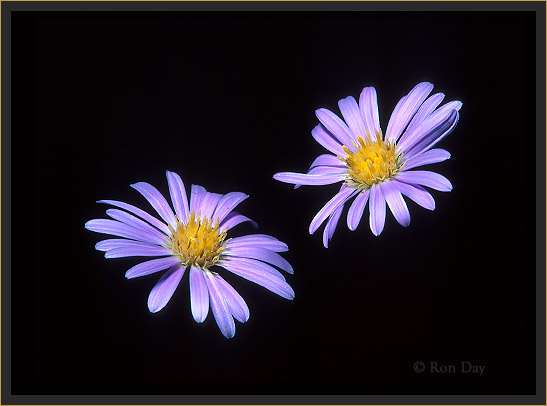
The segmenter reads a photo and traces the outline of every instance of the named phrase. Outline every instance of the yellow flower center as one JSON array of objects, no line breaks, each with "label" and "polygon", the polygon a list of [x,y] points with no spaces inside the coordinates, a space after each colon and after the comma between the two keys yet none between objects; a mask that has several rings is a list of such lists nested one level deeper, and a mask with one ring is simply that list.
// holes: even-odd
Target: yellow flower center
[{"label": "yellow flower center", "polygon": [[352,152],[346,145],[342,147],[347,154],[347,158],[343,159],[347,168],[348,177],[345,182],[349,186],[357,188],[368,189],[377,184],[393,178],[402,166],[401,154],[396,154],[396,145],[387,141],[382,140],[382,134],[378,132],[374,141],[368,134],[365,140],[358,136],[358,144],[354,144],[356,148],[356,152]]},{"label": "yellow flower center", "polygon": [[176,228],[169,226],[172,235],[168,239],[168,246],[174,254],[178,255],[184,265],[196,265],[206,269],[215,264],[226,246],[224,240],[226,236],[226,231],[219,230],[219,220],[217,220],[213,227],[213,220],[198,216],[197,217],[193,210],[187,222],[183,223],[177,218]]}]

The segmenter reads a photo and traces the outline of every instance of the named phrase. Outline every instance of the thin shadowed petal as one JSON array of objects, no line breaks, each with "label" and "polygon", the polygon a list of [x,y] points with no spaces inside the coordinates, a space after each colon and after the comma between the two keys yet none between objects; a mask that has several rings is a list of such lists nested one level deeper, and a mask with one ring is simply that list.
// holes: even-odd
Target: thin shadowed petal
[{"label": "thin shadowed petal", "polygon": [[186,222],[189,211],[189,207],[185,187],[183,182],[179,175],[173,172],[166,171],[171,199],[177,216],[181,221]]},{"label": "thin shadowed petal", "polygon": [[406,203],[397,187],[393,185],[391,181],[387,181],[379,184],[380,188],[385,199],[391,211],[396,219],[403,227],[407,227],[410,223],[410,215]]},{"label": "thin shadowed petal", "polygon": [[291,274],[294,272],[292,267],[288,261],[287,261],[277,253],[267,249],[259,247],[240,246],[238,247],[225,248],[224,254],[229,256],[233,256],[256,259],[272,264]]},{"label": "thin shadowed petal", "polygon": [[267,272],[254,269],[231,266],[229,263],[223,262],[218,264],[220,266],[237,275],[248,280],[266,288],[267,289],[287,299],[292,300],[294,297],[294,291],[286,282]]},{"label": "thin shadowed petal", "polygon": [[220,228],[224,230],[228,230],[244,222],[250,222],[254,228],[258,228],[258,224],[254,221],[245,216],[240,214],[237,212],[230,212],[224,219],[220,224]]},{"label": "thin shadowed petal", "polygon": [[325,129],[323,125],[319,124],[311,132],[312,136],[318,143],[331,152],[336,155],[341,157],[345,157],[347,155],[343,149],[342,144]]},{"label": "thin shadowed petal", "polygon": [[290,172],[283,172],[277,173],[272,177],[275,179],[282,182],[287,183],[302,185],[325,185],[339,182],[345,179],[346,172],[339,170],[336,168],[332,168],[332,172],[328,173],[329,174],[313,175]]},{"label": "thin shadowed petal", "polygon": [[199,210],[204,217],[211,219],[213,214],[216,207],[223,195],[221,194],[207,192],[202,198]]},{"label": "thin shadowed petal", "polygon": [[360,221],[370,194],[370,190],[365,190],[358,195],[354,200],[352,204],[349,209],[347,217],[347,222],[348,228],[352,231],[356,229]]},{"label": "thin shadowed petal", "polygon": [[151,244],[125,239],[106,239],[108,240],[103,240],[99,242],[95,245],[95,249],[102,251],[106,251],[117,248],[138,247],[159,247],[155,244]]},{"label": "thin shadowed petal", "polygon": [[205,271],[205,277],[209,293],[210,303],[212,311],[218,326],[222,333],[227,338],[232,338],[235,334],[235,324],[233,318],[217,280],[211,272]]},{"label": "thin shadowed petal", "polygon": [[175,265],[180,264],[180,260],[175,256],[171,256],[171,257],[155,259],[138,264],[131,268],[126,272],[125,277],[129,279],[147,275],[169,268]]},{"label": "thin shadowed petal", "polygon": [[132,205],[125,203],[117,201],[111,200],[101,200],[96,203],[110,204],[110,205],[124,209],[142,218],[162,231],[167,234],[170,232],[168,226],[164,223],[142,210]]},{"label": "thin shadowed petal", "polygon": [[201,213],[199,213],[199,212],[201,200],[206,193],[207,193],[205,188],[201,186],[197,185],[192,185],[191,187],[190,206],[190,213],[194,212],[196,216]]},{"label": "thin shadowed petal", "polygon": [[164,274],[153,288],[148,299],[148,305],[150,312],[154,313],[160,311],[168,303],[179,284],[186,268],[183,266],[177,265],[172,267]]},{"label": "thin shadowed petal", "polygon": [[161,232],[144,221],[126,212],[116,209],[107,209],[106,214],[115,220],[119,221],[127,225],[143,231],[144,232],[153,235],[159,239],[164,240],[167,236]]},{"label": "thin shadowed petal", "polygon": [[414,87],[405,98],[403,102],[398,104],[393,112],[388,124],[386,135],[386,139],[394,143],[400,136],[418,109],[433,89],[433,85],[428,82],[422,82]]},{"label": "thin shadowed petal", "polygon": [[252,270],[259,272],[265,272],[270,274],[284,281],[286,280],[284,276],[276,269],[270,265],[263,262],[259,260],[248,258],[244,258],[228,256],[224,256],[220,259],[222,263],[219,262],[218,265],[225,267],[226,269],[230,269],[234,268]]},{"label": "thin shadowed petal", "polygon": [[372,136],[377,133],[381,132],[379,118],[377,99],[377,95],[376,91],[374,87],[365,87],[362,91],[360,97],[359,105],[361,114],[364,120],[366,131]]},{"label": "thin shadowed petal", "polygon": [[209,294],[206,281],[205,280],[204,272],[199,266],[192,266],[190,270],[189,279],[191,307],[192,315],[196,322],[201,323],[206,319],[209,309]]},{"label": "thin shadowed petal", "polygon": [[[338,167],[328,166],[316,166],[312,168],[311,168],[306,175],[331,175],[333,171],[333,169],[337,171],[341,170],[346,171],[348,170],[344,167],[336,166]],[[294,189],[296,189],[304,185],[300,184],[295,184]]]},{"label": "thin shadowed petal", "polygon": [[347,125],[335,114],[329,110],[323,108],[316,110],[316,115],[319,120],[334,136],[340,142],[345,145],[353,151],[356,150],[352,143],[357,140],[354,139]]},{"label": "thin shadowed petal", "polygon": [[435,210],[435,202],[433,198],[429,192],[420,186],[416,185],[413,185],[397,181],[396,179],[392,180],[393,184],[397,187],[402,194],[408,197],[416,203],[421,206],[429,210]]},{"label": "thin shadowed petal", "polygon": [[320,166],[325,166],[338,167],[341,169],[345,169],[345,167],[342,161],[337,157],[333,155],[329,154],[322,154],[315,159],[311,165],[309,169],[311,170],[312,168]]},{"label": "thin shadowed petal", "polygon": [[385,222],[386,208],[386,203],[383,195],[381,190],[378,185],[374,185],[370,190],[370,226],[371,230],[375,236],[380,235],[383,230]]},{"label": "thin shadowed petal", "polygon": [[450,114],[436,127],[421,135],[421,139],[408,147],[405,151],[405,155],[408,159],[430,149],[445,137],[453,131],[457,124],[459,119],[459,114],[456,110],[452,110]]},{"label": "thin shadowed petal", "polygon": [[441,103],[445,96],[443,93],[438,93],[429,97],[422,105],[411,121],[407,128],[399,140],[399,143],[403,143],[407,136],[417,129],[428,116],[434,111],[437,106]]},{"label": "thin shadowed petal", "polygon": [[441,149],[433,149],[414,156],[406,161],[404,165],[404,170],[408,170],[417,167],[425,165],[430,164],[441,162],[449,159],[451,155],[448,151]]},{"label": "thin shadowed petal", "polygon": [[349,95],[349,97],[342,99],[338,102],[339,107],[345,122],[346,122],[353,135],[353,139],[356,140],[359,136],[364,138],[366,134],[365,128],[364,121],[359,110],[359,106],[353,97]]},{"label": "thin shadowed petal", "polygon": [[344,206],[343,203],[335,212],[330,215],[324,230],[323,237],[323,243],[326,249],[328,247],[328,242],[332,237],[334,233],[340,217]]},{"label": "thin shadowed petal", "polygon": [[239,192],[230,192],[222,197],[218,203],[212,217],[214,219],[218,218],[221,223],[226,217],[236,206],[249,197],[247,194]]},{"label": "thin shadowed petal", "polygon": [[451,115],[453,110],[459,111],[462,106],[461,101],[452,101],[439,108],[423,120],[421,124],[417,126],[411,131],[407,131],[404,139],[400,139],[397,145],[398,150],[403,151],[409,151],[415,144],[419,142],[436,128],[440,126]]},{"label": "thin shadowed petal", "polygon": [[342,185],[341,189],[332,199],[328,201],[325,205],[316,215],[313,219],[310,225],[309,230],[310,234],[313,234],[317,229],[330,215],[334,211],[354,194],[357,192],[357,189],[350,188]]},{"label": "thin shadowed petal", "polygon": [[168,203],[161,193],[153,186],[145,182],[139,182],[131,185],[129,185],[143,195],[162,218],[166,222],[174,227],[176,224],[175,216]]},{"label": "thin shadowed petal", "polygon": [[231,238],[227,243],[227,248],[233,247],[244,246],[252,246],[265,248],[277,252],[283,252],[288,251],[288,245],[272,237],[262,234],[252,234],[246,236]]},{"label": "thin shadowed petal", "polygon": [[416,185],[420,185],[428,187],[440,191],[447,192],[452,190],[452,185],[448,179],[441,175],[433,172],[427,171],[403,171],[398,173],[396,179],[402,182]]},{"label": "thin shadowed petal", "polygon": [[227,304],[228,308],[235,319],[243,323],[249,319],[250,313],[249,309],[247,305],[244,300],[233,287],[229,284],[219,275],[213,275],[216,279],[218,285],[223,294]]},{"label": "thin shadowed petal", "polygon": [[85,224],[85,228],[91,231],[118,236],[149,243],[162,245],[167,241],[163,238],[159,238],[156,236],[120,222],[106,219],[95,219],[89,221]]},{"label": "thin shadowed petal", "polygon": [[116,258],[136,256],[164,256],[172,254],[170,250],[166,248],[159,246],[137,246],[129,247],[125,247],[115,248],[108,250],[105,254],[105,258]]}]

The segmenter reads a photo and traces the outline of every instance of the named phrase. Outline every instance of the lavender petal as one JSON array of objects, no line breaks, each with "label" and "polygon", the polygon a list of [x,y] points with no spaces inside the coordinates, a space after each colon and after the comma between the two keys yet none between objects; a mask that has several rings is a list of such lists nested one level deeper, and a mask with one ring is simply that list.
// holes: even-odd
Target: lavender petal
[{"label": "lavender petal", "polygon": [[359,102],[361,114],[364,120],[367,133],[372,136],[381,131],[380,126],[376,91],[374,87],[365,87],[361,93]]},{"label": "lavender petal", "polygon": [[291,274],[294,272],[292,267],[289,262],[282,257],[278,254],[268,249],[263,248],[259,247],[239,246],[240,247],[225,248],[224,254],[228,256],[233,256],[247,258],[257,259],[274,265],[287,272]]},{"label": "lavender petal", "polygon": [[327,174],[315,175],[304,174],[300,173],[288,172],[283,172],[277,173],[272,177],[279,181],[286,183],[290,183],[300,185],[325,185],[339,182],[345,179],[346,171],[340,171],[336,168],[332,168],[332,172]]},{"label": "lavender petal", "polygon": [[171,199],[177,216],[182,222],[186,222],[189,211],[189,206],[186,192],[184,184],[182,180],[179,175],[173,172],[166,171]]},{"label": "lavender petal", "polygon": [[317,229],[325,220],[333,212],[353,195],[357,192],[357,189],[350,188],[343,185],[340,190],[332,199],[328,201],[325,205],[316,215],[313,219],[310,225],[309,230],[310,234],[313,234]]},{"label": "lavender petal", "polygon": [[451,156],[449,152],[445,150],[441,149],[433,149],[424,152],[414,156],[406,161],[404,165],[404,170],[408,170],[417,167],[440,162],[444,161],[450,158]]},{"label": "lavender petal", "polygon": [[403,227],[407,227],[410,223],[410,214],[407,207],[406,203],[397,187],[390,181],[379,183],[380,188],[385,199],[391,211],[396,219]]},{"label": "lavender petal", "polygon": [[229,284],[219,275],[214,275],[216,279],[219,288],[222,292],[226,301],[229,310],[235,319],[243,323],[249,319],[250,313],[248,306],[244,300],[233,287]]},{"label": "lavender petal", "polygon": [[147,223],[130,214],[120,210],[116,209],[107,209],[106,214],[112,218],[129,226],[140,230],[148,234],[154,235],[156,237],[161,240],[165,240],[166,235],[162,233],[158,230]]},{"label": "lavender petal", "polygon": [[246,246],[262,247],[276,252],[283,252],[288,251],[288,246],[284,243],[272,237],[262,234],[253,234],[245,236],[232,238],[227,243],[227,248],[233,247]]},{"label": "lavender petal", "polygon": [[209,309],[209,294],[203,270],[197,266],[191,266],[189,277],[191,308],[191,310],[193,317],[196,322],[201,323],[206,319]]},{"label": "lavender petal", "polygon": [[352,96],[339,100],[338,105],[339,107],[345,122],[346,122],[353,136],[352,138],[356,141],[359,136],[363,138],[365,137],[366,133],[364,122],[360,112],[358,104]]},{"label": "lavender petal", "polygon": [[380,235],[383,230],[385,224],[386,208],[386,204],[385,199],[379,186],[375,184],[370,190],[370,226],[371,230],[375,236]]},{"label": "lavender petal", "polygon": [[142,218],[160,230],[167,234],[170,232],[168,226],[164,223],[142,210],[132,205],[125,203],[117,201],[111,200],[101,200],[96,203],[102,203],[107,204],[124,209]]},{"label": "lavender petal", "polygon": [[370,190],[364,190],[355,198],[352,204],[349,209],[347,217],[347,224],[349,229],[353,231],[356,229],[360,221],[364,211],[364,209],[369,198]]},{"label": "lavender petal", "polygon": [[220,224],[220,228],[224,230],[228,230],[244,222],[250,222],[253,227],[258,228],[258,224],[252,220],[247,217],[236,212],[230,212],[224,219]]},{"label": "lavender petal", "polygon": [[433,172],[427,171],[403,171],[398,173],[396,179],[402,182],[411,184],[416,185],[420,185],[428,187],[440,191],[447,192],[452,190],[452,185],[448,179],[441,175]]},{"label": "lavender petal", "polygon": [[213,220],[214,219],[218,218],[221,223],[226,217],[236,206],[249,197],[247,194],[239,192],[230,192],[222,197],[218,203],[216,208],[212,216]]},{"label": "lavender petal", "polygon": [[311,133],[313,138],[322,146],[334,154],[340,157],[344,157],[347,155],[343,149],[342,146],[336,138],[330,135],[323,125],[319,124],[313,129]]},{"label": "lavender petal", "polygon": [[125,277],[129,279],[147,275],[169,268],[178,264],[180,264],[180,260],[174,256],[170,256],[170,257],[155,259],[144,262],[134,266],[126,272]]},{"label": "lavender petal", "polygon": [[324,230],[323,235],[323,243],[326,249],[328,247],[328,242],[332,237],[334,233],[340,217],[344,206],[343,204],[330,215]]},{"label": "lavender petal", "polygon": [[211,272],[207,271],[205,273],[205,278],[209,292],[210,303],[213,314],[218,325],[223,335],[227,338],[232,338],[235,334],[235,324],[233,318],[217,280]]},{"label": "lavender petal", "polygon": [[160,245],[164,244],[166,240],[140,230],[117,221],[105,219],[96,219],[88,221],[85,225],[85,228],[91,231],[123,237],[148,243]]},{"label": "lavender petal", "polygon": [[148,300],[148,305],[150,312],[155,313],[164,308],[169,301],[178,286],[185,271],[185,267],[179,265],[175,265],[168,270],[159,280],[150,293]]},{"label": "lavender petal", "polygon": [[393,184],[397,187],[402,194],[408,197],[416,203],[421,206],[429,210],[435,210],[435,202],[433,198],[429,192],[420,186],[416,185],[413,185],[397,181],[396,179],[392,180]]},{"label": "lavender petal", "polygon": [[135,189],[144,196],[165,222],[174,226],[176,225],[175,215],[166,200],[160,192],[153,186],[145,182],[139,182],[129,186]]},{"label": "lavender petal", "polygon": [[398,143],[403,143],[406,137],[410,134],[421,125],[424,120],[428,118],[428,117],[442,101],[445,96],[443,93],[438,93],[429,97],[422,105],[417,112],[413,118],[405,131],[399,139]]},{"label": "lavender petal", "polygon": [[256,259],[228,256],[223,256],[218,264],[220,266],[222,266],[229,270],[235,268],[239,269],[255,271],[260,272],[260,273],[265,272],[280,279],[285,282],[286,278],[276,269],[270,265]]},{"label": "lavender petal", "polygon": [[356,141],[350,131],[346,124],[335,114],[329,110],[323,108],[316,110],[316,115],[318,119],[334,136],[339,141],[344,145],[345,145],[352,150],[356,150],[353,145],[353,141]]},{"label": "lavender petal", "polygon": [[433,89],[433,85],[428,82],[422,82],[415,86],[409,93],[404,101],[396,106],[389,121],[386,133],[386,139],[394,143],[399,137],[418,109]]}]

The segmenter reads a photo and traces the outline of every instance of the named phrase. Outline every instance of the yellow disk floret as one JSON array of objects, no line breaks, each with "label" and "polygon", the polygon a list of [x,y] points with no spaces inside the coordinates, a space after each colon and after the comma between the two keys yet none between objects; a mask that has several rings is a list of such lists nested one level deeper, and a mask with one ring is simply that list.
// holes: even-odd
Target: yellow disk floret
[{"label": "yellow disk floret", "polygon": [[348,176],[345,183],[349,186],[365,189],[369,189],[375,184],[381,183],[394,177],[401,167],[401,155],[396,153],[396,145],[387,141],[382,140],[382,134],[377,132],[374,140],[369,135],[364,139],[358,136],[358,144],[353,144],[356,148],[356,152],[352,152],[346,145],[342,147],[347,154],[347,158],[343,159],[347,168]]},{"label": "yellow disk floret", "polygon": [[181,260],[182,264],[187,265],[196,265],[206,269],[215,264],[226,246],[224,240],[226,236],[226,231],[219,230],[219,219],[213,226],[213,220],[196,215],[193,210],[186,223],[181,222],[177,218],[176,228],[169,226],[172,235],[168,239],[168,246]]}]

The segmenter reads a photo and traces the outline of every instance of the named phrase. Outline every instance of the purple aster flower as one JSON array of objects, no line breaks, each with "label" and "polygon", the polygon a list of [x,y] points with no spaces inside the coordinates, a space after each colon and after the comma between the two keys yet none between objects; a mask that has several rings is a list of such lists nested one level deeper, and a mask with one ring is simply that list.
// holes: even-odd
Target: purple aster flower
[{"label": "purple aster flower", "polygon": [[293,300],[294,292],[276,267],[293,274],[292,266],[277,252],[289,251],[287,245],[273,237],[261,234],[255,234],[227,239],[227,232],[238,224],[252,220],[232,210],[249,195],[234,191],[225,195],[207,192],[202,186],[192,185],[189,205],[183,181],[177,174],[167,171],[168,185],[174,212],[162,194],[153,185],[143,182],[130,185],[147,199],[163,221],[132,205],[114,200],[98,201],[120,209],[107,209],[106,214],[113,219],[97,219],[88,221],[85,226],[88,230],[124,238],[109,239],[98,242],[95,247],[100,251],[105,251],[105,258],[114,258],[135,256],[144,257],[161,257],[142,262],[129,269],[125,275],[129,279],[167,270],[152,289],[148,299],[148,307],[151,312],[157,312],[167,305],[187,269],[189,273],[190,301],[193,318],[200,324],[206,319],[210,307],[222,334],[229,339],[235,335],[234,318],[243,323],[248,320],[250,313],[247,305],[241,296],[217,273],[210,270],[214,266],[218,266],[259,285],[287,299]]},{"label": "purple aster flower", "polygon": [[439,92],[427,98],[434,86],[430,83],[424,82],[417,85],[398,102],[390,118],[384,137],[380,127],[376,92],[374,87],[365,87],[361,93],[359,103],[350,96],[338,102],[344,121],[327,109],[318,109],[315,114],[321,123],[313,129],[312,135],[317,142],[332,153],[321,155],[313,162],[307,174],[288,172],[277,173],[273,177],[279,181],[294,184],[296,188],[302,185],[323,185],[343,182],[340,191],[319,211],[310,224],[309,231],[312,235],[326,219],[327,221],[323,235],[324,246],[328,248],[328,242],[332,237],[346,202],[355,197],[348,211],[347,223],[350,230],[356,230],[369,200],[370,227],[374,235],[378,236],[384,228],[386,212],[386,202],[397,221],[406,228],[410,222],[410,215],[403,194],[426,209],[435,210],[435,200],[423,186],[446,192],[452,189],[451,183],[442,175],[430,171],[410,170],[424,165],[444,161],[451,156],[445,149],[431,149],[455,128],[459,118],[459,111],[462,105],[461,101],[452,101],[438,108],[445,95]]}]

